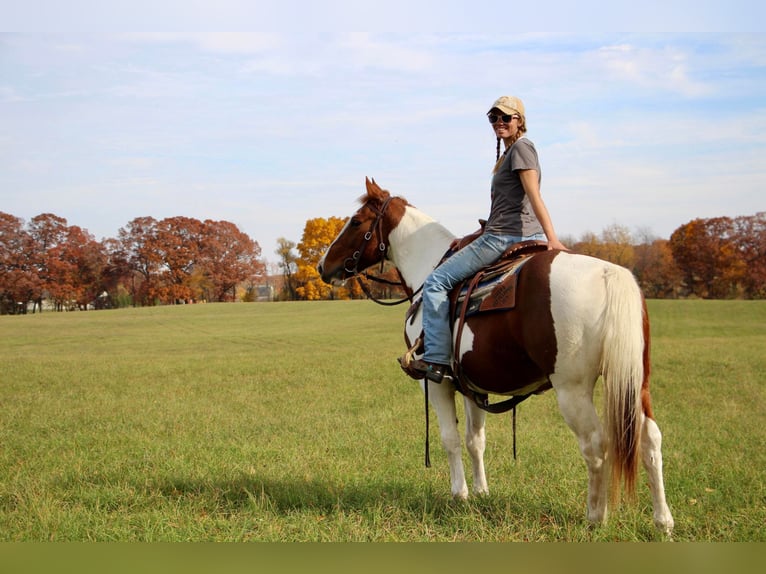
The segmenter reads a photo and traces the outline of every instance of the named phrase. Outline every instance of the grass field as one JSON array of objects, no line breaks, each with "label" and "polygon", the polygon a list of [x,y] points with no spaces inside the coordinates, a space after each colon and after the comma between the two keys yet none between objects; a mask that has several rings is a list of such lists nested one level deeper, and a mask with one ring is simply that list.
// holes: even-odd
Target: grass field
[{"label": "grass field", "polygon": [[[638,504],[611,509],[609,524],[593,530],[585,520],[586,471],[573,437],[559,416],[552,392],[532,399],[519,407],[519,460],[512,459],[510,417],[488,417],[487,472],[491,496],[462,503],[451,501],[447,466],[434,424],[431,430],[433,468],[423,468],[423,403],[418,385],[401,373],[394,359],[402,352],[402,307],[383,308],[366,301],[339,302],[200,305],[0,318],[0,540],[7,541],[618,541],[656,541],[643,474]],[[667,496],[676,521],[675,541],[766,541],[766,302],[724,301],[649,301],[653,335],[653,392],[655,412],[663,432]]]}]

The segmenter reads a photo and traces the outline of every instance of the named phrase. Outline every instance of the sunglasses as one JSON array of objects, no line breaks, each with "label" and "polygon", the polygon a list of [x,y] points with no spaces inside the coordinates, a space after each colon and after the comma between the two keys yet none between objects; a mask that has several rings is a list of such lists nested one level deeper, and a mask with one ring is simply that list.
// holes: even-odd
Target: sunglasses
[{"label": "sunglasses", "polygon": [[488,119],[491,124],[495,124],[499,120],[503,120],[501,121],[505,123],[509,123],[515,118],[521,118],[517,115],[506,115],[488,114]]}]

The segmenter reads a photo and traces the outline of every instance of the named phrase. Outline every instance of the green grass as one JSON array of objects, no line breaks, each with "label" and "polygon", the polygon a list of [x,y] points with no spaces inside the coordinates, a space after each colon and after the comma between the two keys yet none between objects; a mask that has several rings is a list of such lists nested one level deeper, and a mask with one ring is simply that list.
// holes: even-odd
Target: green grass
[{"label": "green grass", "polygon": [[[510,416],[489,416],[486,460],[491,496],[462,503],[451,501],[447,466],[434,423],[431,432],[433,468],[423,468],[423,403],[418,385],[401,373],[394,359],[402,352],[403,307],[383,308],[366,301],[341,302],[202,305],[0,318],[0,541],[118,541],[574,541],[655,540],[647,487],[640,489],[638,504],[611,509],[608,525],[594,529],[585,520],[586,472],[574,439],[559,415],[552,392],[528,401],[519,410],[519,461],[512,460]],[[708,301],[650,301],[653,329],[655,413],[663,431],[667,494],[676,522],[676,541],[766,541],[766,453],[766,302]]]}]

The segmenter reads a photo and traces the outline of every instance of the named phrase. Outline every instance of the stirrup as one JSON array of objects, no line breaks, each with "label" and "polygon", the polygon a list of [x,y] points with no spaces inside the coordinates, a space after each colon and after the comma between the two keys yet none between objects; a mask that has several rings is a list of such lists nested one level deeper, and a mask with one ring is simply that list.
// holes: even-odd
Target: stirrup
[{"label": "stirrup", "polygon": [[434,383],[440,384],[443,380],[452,381],[453,379],[452,371],[449,365],[436,364],[427,362],[420,359],[414,359],[408,365],[409,369],[419,373],[419,378],[424,378]]}]

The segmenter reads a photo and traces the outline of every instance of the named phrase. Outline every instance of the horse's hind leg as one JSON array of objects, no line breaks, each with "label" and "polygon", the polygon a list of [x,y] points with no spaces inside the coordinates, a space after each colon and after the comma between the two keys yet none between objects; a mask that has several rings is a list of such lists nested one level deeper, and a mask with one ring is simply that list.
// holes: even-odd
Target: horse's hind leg
[{"label": "horse's hind leg", "polygon": [[486,441],[485,430],[486,412],[477,407],[471,399],[465,398],[464,402],[466,418],[466,447],[471,458],[473,475],[473,490],[475,494],[488,494],[488,487],[485,473],[484,460],[484,456]]},{"label": "horse's hind leg", "polygon": [[429,400],[437,415],[442,445],[447,455],[450,469],[451,491],[453,497],[459,499],[468,499],[468,491],[462,459],[461,439],[458,431],[455,401],[455,390],[453,386],[445,381],[440,384],[426,383],[422,380],[420,384],[428,384]]},{"label": "horse's hind leg", "polygon": [[674,526],[674,521],[666,502],[663,476],[661,447],[662,435],[655,421],[651,418],[644,416],[641,439],[641,446],[642,460],[647,474],[652,497],[654,523],[658,529],[667,534],[671,533]]},{"label": "horse's hind leg", "polygon": [[588,520],[595,523],[604,523],[607,517],[608,466],[606,462],[606,445],[601,424],[592,400],[593,384],[582,383],[579,388],[571,389],[556,389],[559,407],[564,419],[577,438],[581,453],[586,463],[589,479],[588,485],[587,516]]}]

